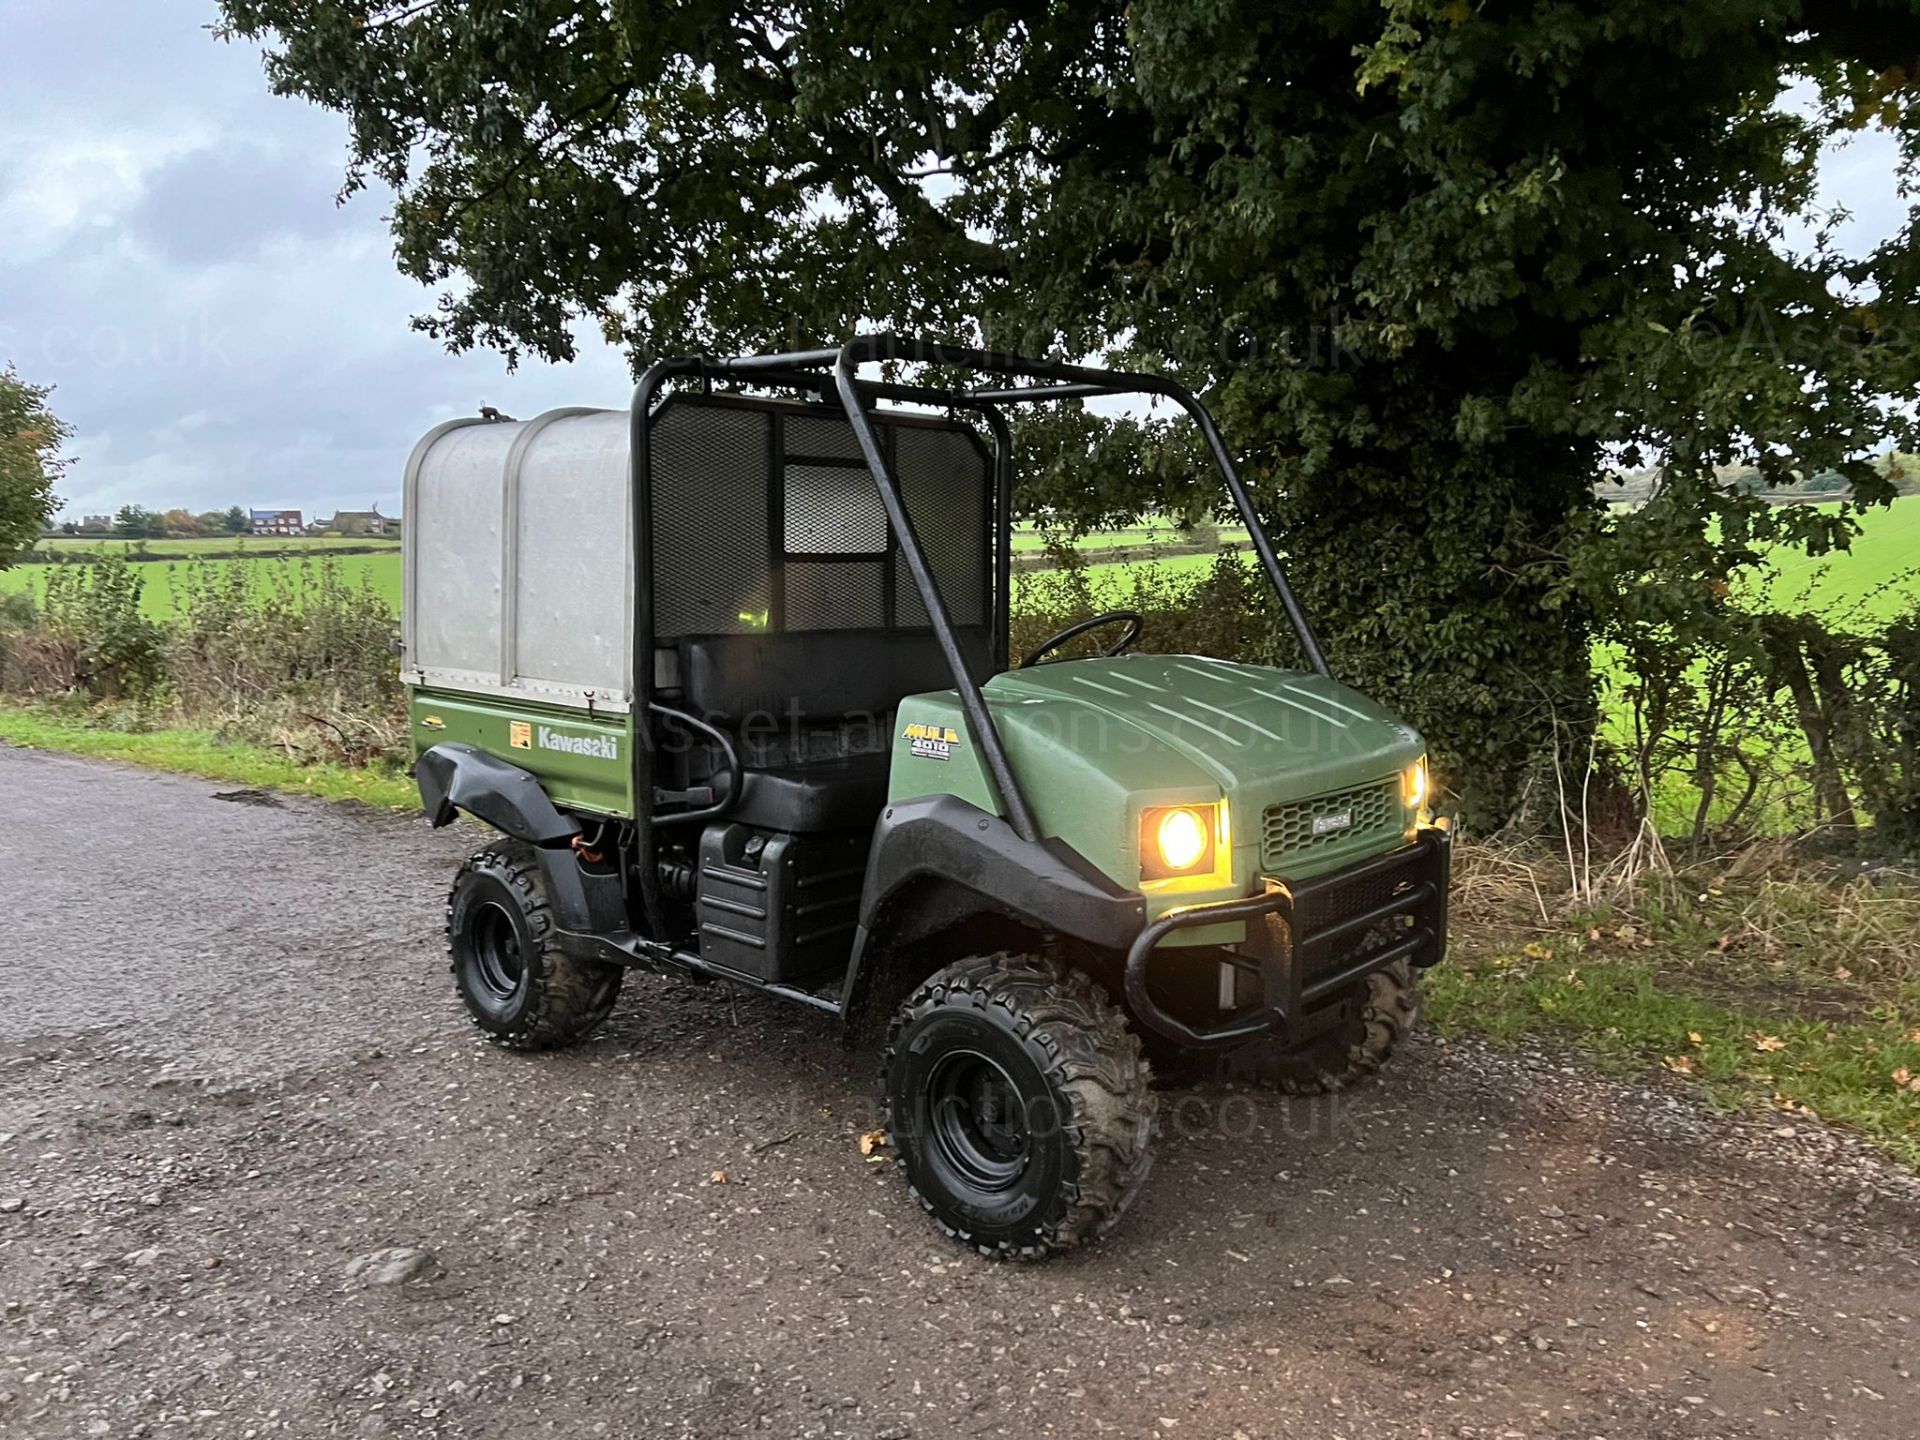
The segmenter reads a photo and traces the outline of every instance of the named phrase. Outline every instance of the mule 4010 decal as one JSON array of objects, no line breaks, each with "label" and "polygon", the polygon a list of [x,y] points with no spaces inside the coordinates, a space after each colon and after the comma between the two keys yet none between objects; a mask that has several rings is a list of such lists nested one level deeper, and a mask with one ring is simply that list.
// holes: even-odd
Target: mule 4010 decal
[{"label": "mule 4010 decal", "polygon": [[909,741],[910,754],[915,757],[943,761],[950,760],[954,746],[959,743],[960,738],[956,728],[933,725],[916,724],[907,725],[904,734]]}]

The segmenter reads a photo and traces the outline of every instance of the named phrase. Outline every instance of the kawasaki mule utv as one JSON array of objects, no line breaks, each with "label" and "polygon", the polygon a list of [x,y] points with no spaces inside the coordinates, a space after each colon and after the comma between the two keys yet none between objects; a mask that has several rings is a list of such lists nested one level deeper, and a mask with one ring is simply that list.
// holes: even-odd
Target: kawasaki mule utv
[{"label": "kawasaki mule utv", "polygon": [[[1155,1105],[1142,1043],[1167,1056],[1260,1045],[1286,1080],[1332,1086],[1377,1067],[1413,1017],[1416,971],[1441,959],[1446,933],[1449,834],[1428,820],[1422,739],[1382,707],[1335,682],[1208,411],[1173,381],[895,337],[866,337],[832,350],[653,364],[626,411],[559,409],[527,422],[464,420],[439,426],[416,447],[406,475],[406,668],[421,801],[435,825],[463,811],[504,833],[461,870],[447,907],[453,974],[474,1022],[504,1045],[538,1050],[579,1040],[607,1016],[628,967],[731,982],[855,1022],[891,1011],[884,1046],[888,1133],[914,1193],[944,1230],[987,1254],[1043,1254],[1099,1235],[1121,1215],[1146,1176]],[[1009,655],[1012,466],[1006,405],[1132,393],[1172,399],[1196,424],[1307,663],[1291,670],[1192,656],[1132,653],[1144,617],[1118,610],[1070,627],[1014,662]],[[891,360],[984,377],[960,388],[862,378],[862,366]],[[1060,658],[1069,640],[1110,626],[1096,658]]]}]

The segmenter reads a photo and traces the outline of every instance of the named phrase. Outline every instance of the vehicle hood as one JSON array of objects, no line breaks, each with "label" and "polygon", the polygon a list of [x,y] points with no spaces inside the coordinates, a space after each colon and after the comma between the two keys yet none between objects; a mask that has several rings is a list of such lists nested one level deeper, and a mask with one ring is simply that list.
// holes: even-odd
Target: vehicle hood
[{"label": "vehicle hood", "polygon": [[1264,804],[1276,799],[1306,797],[1373,780],[1409,765],[1424,752],[1418,733],[1384,707],[1346,686],[1319,674],[1188,656],[1138,654],[1101,659],[1057,662],[1000,674],[985,687],[997,724],[1016,750],[1070,751],[1135,790],[1202,784]]}]

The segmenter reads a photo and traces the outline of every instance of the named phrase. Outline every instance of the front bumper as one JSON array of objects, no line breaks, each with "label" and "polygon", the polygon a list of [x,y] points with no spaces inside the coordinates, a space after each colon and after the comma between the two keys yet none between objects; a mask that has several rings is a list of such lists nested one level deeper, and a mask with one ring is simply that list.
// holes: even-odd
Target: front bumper
[{"label": "front bumper", "polygon": [[[1451,836],[1447,829],[1423,826],[1413,844],[1300,883],[1269,878],[1263,895],[1176,910],[1147,926],[1133,941],[1126,957],[1125,986],[1131,1012],[1142,1024],[1184,1045],[1197,1048],[1233,1046],[1265,1035],[1287,1036],[1317,1004],[1350,988],[1370,974],[1403,959],[1422,969],[1440,962],[1446,948]],[[1219,952],[1225,962],[1259,974],[1264,991],[1260,1002],[1233,1013],[1217,1026],[1196,1027],[1167,1011],[1149,992],[1148,971],[1160,942],[1180,928],[1239,922],[1247,923],[1247,941]]]}]

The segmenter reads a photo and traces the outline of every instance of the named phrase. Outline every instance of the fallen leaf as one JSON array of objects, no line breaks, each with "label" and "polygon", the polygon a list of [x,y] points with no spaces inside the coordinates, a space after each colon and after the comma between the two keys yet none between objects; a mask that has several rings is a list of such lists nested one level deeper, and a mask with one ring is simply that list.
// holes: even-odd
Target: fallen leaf
[{"label": "fallen leaf", "polygon": [[1677,1073],[1686,1074],[1694,1073],[1694,1062],[1692,1058],[1687,1056],[1669,1056],[1663,1062],[1666,1068]]},{"label": "fallen leaf", "polygon": [[1781,1038],[1756,1031],[1751,1033],[1749,1037],[1752,1041],[1756,1050],[1765,1053],[1777,1052],[1786,1048],[1787,1042]]},{"label": "fallen leaf", "polygon": [[1553,951],[1549,946],[1537,941],[1530,941],[1523,948],[1523,954],[1528,958],[1536,960],[1547,960],[1553,958]]},{"label": "fallen leaf", "polygon": [[1833,973],[1834,978],[1841,981],[1848,981],[1852,979],[1852,974],[1851,970],[1843,965],[1836,967]]},{"label": "fallen leaf", "polygon": [[1712,949],[1718,953],[1724,953],[1734,944],[1734,936],[1729,932],[1721,934],[1713,944]]},{"label": "fallen leaf", "polygon": [[708,1183],[714,1185],[723,1185],[729,1183],[728,1173],[723,1170],[714,1170],[710,1175]]},{"label": "fallen leaf", "polygon": [[1913,1043],[1920,1044],[1920,1027],[1916,1027],[1910,1033],[1908,1037]]},{"label": "fallen leaf", "polygon": [[885,1129],[875,1129],[860,1136],[858,1141],[860,1152],[863,1156],[870,1156],[887,1145],[887,1137]]},{"label": "fallen leaf", "polygon": [[1920,1092],[1920,1083],[1916,1081],[1909,1068],[1903,1066],[1892,1073],[1892,1080],[1896,1087],[1905,1090]]},{"label": "fallen leaf", "polygon": [[1701,1033],[1696,1031],[1689,1031],[1688,1038],[1693,1045],[1698,1046],[1704,1045],[1704,1039]]}]

